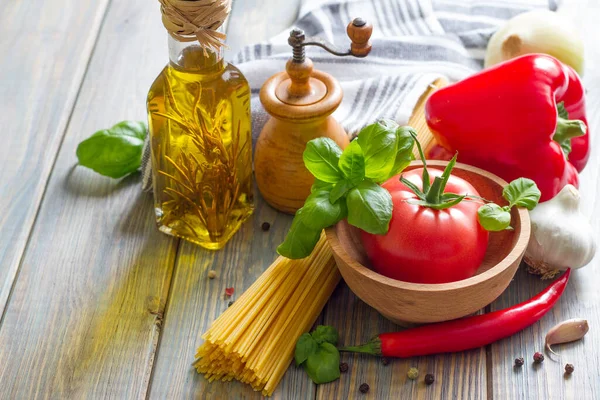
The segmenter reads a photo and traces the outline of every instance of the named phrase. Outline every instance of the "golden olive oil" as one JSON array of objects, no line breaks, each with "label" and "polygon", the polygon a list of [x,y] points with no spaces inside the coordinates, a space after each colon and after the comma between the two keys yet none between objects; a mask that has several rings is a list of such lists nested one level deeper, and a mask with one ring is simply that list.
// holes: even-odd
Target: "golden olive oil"
[{"label": "golden olive oil", "polygon": [[149,127],[152,153],[153,183],[156,216],[159,229],[165,233],[182,238],[210,249],[221,249],[253,211],[252,147],[249,84],[237,68],[224,62],[219,53],[203,50],[199,45],[186,45],[167,65],[152,85],[148,97]]}]

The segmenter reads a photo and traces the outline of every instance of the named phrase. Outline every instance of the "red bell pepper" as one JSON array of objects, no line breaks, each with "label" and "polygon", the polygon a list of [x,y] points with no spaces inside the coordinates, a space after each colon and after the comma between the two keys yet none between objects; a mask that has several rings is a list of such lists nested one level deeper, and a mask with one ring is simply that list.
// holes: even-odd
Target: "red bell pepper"
[{"label": "red bell pepper", "polygon": [[[549,55],[531,54],[507,61],[435,92],[426,102],[426,120],[438,143],[451,154],[458,151],[461,162],[473,165],[489,171],[509,181],[525,176],[535,181],[542,193],[542,201],[551,199],[567,184],[578,186],[578,170],[583,169],[589,156],[590,147],[586,121],[584,91],[580,79],[572,69]],[[437,149],[437,158],[443,158],[445,152]]]}]

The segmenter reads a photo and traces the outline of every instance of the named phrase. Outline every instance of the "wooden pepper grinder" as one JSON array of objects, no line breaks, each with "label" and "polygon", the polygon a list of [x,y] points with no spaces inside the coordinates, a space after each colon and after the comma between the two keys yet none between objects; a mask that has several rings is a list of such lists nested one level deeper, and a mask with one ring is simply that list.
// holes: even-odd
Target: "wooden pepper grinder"
[{"label": "wooden pepper grinder", "polygon": [[337,80],[329,74],[313,69],[313,62],[305,56],[305,46],[318,46],[337,56],[366,57],[371,49],[370,38],[374,27],[361,18],[356,18],[348,25],[347,32],[352,42],[349,50],[343,51],[336,49],[334,45],[319,38],[306,38],[303,31],[296,29],[291,31],[288,43],[293,47],[293,56],[287,63],[285,72],[281,72],[271,77],[263,86],[260,93],[260,99],[265,109],[272,117],[265,125],[257,141],[254,160],[256,180],[260,191],[266,201],[275,208],[286,213],[295,213],[304,203],[309,194],[314,178],[304,166],[303,155],[307,142],[318,137],[328,137],[335,141],[341,148],[345,148],[349,142],[348,136],[341,126],[331,115],[340,105],[343,95],[342,90]]}]

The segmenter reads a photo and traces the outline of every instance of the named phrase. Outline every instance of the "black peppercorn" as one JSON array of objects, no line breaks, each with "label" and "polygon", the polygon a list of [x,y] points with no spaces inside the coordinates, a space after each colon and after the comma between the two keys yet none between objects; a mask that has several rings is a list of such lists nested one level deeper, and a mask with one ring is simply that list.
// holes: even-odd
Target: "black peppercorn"
[{"label": "black peppercorn", "polygon": [[535,363],[537,364],[541,364],[544,360],[544,355],[542,353],[538,352],[536,352],[533,357]]},{"label": "black peppercorn", "polygon": [[270,227],[271,227],[270,223],[266,222],[264,222],[261,227],[264,232],[269,231]]},{"label": "black peppercorn", "polygon": [[425,378],[424,380],[425,384],[430,385],[434,383],[435,379],[433,374],[426,374]]},{"label": "black peppercorn", "polygon": [[565,369],[566,374],[572,374],[574,371],[574,366],[571,364],[566,364]]},{"label": "black peppercorn", "polygon": [[229,301],[228,303],[228,307],[231,307],[234,303],[234,301]]},{"label": "black peppercorn", "polygon": [[368,384],[366,383],[360,384],[359,391],[364,394],[368,392],[370,388]]},{"label": "black peppercorn", "polygon": [[389,359],[384,357],[384,358],[381,359],[382,364],[384,365],[388,365],[389,363]]},{"label": "black peppercorn", "polygon": [[520,358],[516,358],[514,362],[515,364],[515,366],[520,367],[524,365],[524,358],[522,357],[518,357]]},{"label": "black peppercorn", "polygon": [[348,371],[349,368],[347,363],[341,363],[339,367],[340,371],[340,372],[344,373]]}]

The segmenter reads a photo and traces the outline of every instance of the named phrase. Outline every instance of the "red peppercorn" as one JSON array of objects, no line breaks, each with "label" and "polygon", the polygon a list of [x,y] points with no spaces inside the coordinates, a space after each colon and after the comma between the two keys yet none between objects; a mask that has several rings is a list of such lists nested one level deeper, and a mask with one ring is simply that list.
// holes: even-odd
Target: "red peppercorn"
[{"label": "red peppercorn", "polygon": [[541,353],[540,352],[536,352],[533,357],[535,363],[538,364],[542,363],[544,360],[544,355]]},{"label": "red peppercorn", "polygon": [[360,384],[359,391],[364,394],[368,392],[370,388],[368,384],[366,383]]}]

